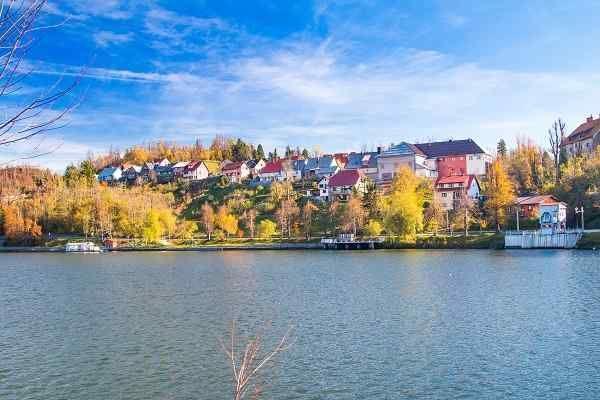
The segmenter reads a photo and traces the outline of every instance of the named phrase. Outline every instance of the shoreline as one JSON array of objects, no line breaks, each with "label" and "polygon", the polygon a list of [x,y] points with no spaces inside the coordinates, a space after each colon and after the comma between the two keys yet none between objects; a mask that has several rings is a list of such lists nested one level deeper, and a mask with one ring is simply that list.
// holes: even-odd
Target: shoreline
[{"label": "shoreline", "polygon": [[[531,248],[527,249],[517,248],[495,248],[473,247],[426,247],[410,246],[388,247],[380,247],[372,249],[329,249],[318,244],[313,244],[309,243],[305,244],[289,243],[290,244],[266,245],[241,245],[219,246],[187,247],[150,247],[128,248],[105,249],[102,253],[110,253],[155,252],[214,252],[237,251],[285,251],[304,250],[327,251],[342,251],[355,252],[397,250],[483,250],[505,251],[507,250],[530,251],[537,251],[544,250],[553,251],[562,250],[593,251],[600,250],[600,248],[591,248],[583,247],[570,249],[558,248]],[[0,254],[21,253],[69,254],[62,248],[32,247],[0,247]],[[102,254],[91,252],[74,252],[71,254]]]}]

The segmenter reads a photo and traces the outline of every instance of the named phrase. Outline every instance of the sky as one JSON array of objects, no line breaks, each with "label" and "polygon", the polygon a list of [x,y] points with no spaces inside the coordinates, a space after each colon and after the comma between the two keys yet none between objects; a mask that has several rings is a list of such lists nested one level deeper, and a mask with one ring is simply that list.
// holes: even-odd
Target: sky
[{"label": "sky", "polygon": [[[162,140],[192,143],[198,138],[207,146],[216,133],[240,138],[269,149],[291,145],[331,152],[371,149],[392,143],[471,138],[492,153],[500,137],[513,145],[517,137],[527,136],[546,146],[547,129],[558,116],[564,119],[570,131],[592,114],[600,114],[600,54],[597,50],[600,27],[595,16],[600,15],[600,1],[441,1],[310,0],[290,1],[262,0],[168,0],[50,0],[39,23],[48,25],[63,22],[59,27],[42,31],[26,62],[32,72],[22,97],[57,82],[83,77],[76,90],[82,103],[68,115],[64,127],[45,136],[40,146],[53,152],[28,162],[58,170],[84,159],[89,152],[102,153],[110,148],[123,150],[136,144]],[[0,148],[0,161],[13,160],[28,152],[32,144]]]}]

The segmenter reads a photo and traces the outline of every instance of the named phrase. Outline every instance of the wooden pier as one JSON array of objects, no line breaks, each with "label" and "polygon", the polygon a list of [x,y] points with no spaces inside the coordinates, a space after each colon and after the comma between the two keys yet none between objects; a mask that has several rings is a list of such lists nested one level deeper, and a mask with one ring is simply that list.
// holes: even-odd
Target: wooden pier
[{"label": "wooden pier", "polygon": [[353,234],[343,234],[335,238],[325,238],[321,240],[321,244],[324,249],[339,250],[366,250],[375,249],[384,241],[381,239],[367,239],[359,240],[355,238]]}]

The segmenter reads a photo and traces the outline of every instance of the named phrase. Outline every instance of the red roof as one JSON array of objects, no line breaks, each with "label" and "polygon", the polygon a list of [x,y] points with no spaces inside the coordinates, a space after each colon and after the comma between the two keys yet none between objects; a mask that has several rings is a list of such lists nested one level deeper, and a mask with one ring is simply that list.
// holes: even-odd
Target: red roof
[{"label": "red roof", "polygon": [[222,166],[222,172],[231,171],[237,170],[241,168],[242,164],[244,164],[244,162],[231,162]]},{"label": "red roof", "polygon": [[357,184],[361,179],[362,175],[359,170],[344,170],[339,172],[332,176],[329,180],[329,187],[349,186],[353,186]]},{"label": "red roof", "polygon": [[470,187],[472,182],[475,178],[474,175],[460,175],[456,176],[451,176],[439,178],[436,182],[436,186],[446,184],[461,184],[466,188]]},{"label": "red roof", "polygon": [[591,116],[586,119],[586,121],[577,127],[568,137],[564,139],[562,145],[570,144],[574,142],[591,138],[597,133],[600,132],[600,118],[595,119]]},{"label": "red roof", "polygon": [[282,162],[283,161],[280,160],[276,161],[268,162],[260,171],[261,174],[270,173],[278,173],[282,171]]},{"label": "red roof", "polygon": [[521,206],[530,205],[551,204],[562,203],[555,196],[551,195],[539,195],[535,196],[518,197],[516,203]]}]

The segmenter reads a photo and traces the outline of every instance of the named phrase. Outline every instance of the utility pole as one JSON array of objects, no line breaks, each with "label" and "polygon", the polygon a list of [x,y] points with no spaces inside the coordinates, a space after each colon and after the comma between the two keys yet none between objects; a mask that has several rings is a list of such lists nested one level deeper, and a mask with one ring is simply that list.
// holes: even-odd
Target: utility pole
[{"label": "utility pole", "polygon": [[469,232],[468,229],[469,220],[468,217],[468,210],[465,206],[464,224],[465,228],[465,237],[468,237]]},{"label": "utility pole", "polygon": [[[577,213],[578,214],[581,214],[581,231],[585,231],[584,212],[584,207],[582,206],[579,208],[575,207],[575,213],[577,217]],[[576,227],[577,225],[577,218],[576,219]]]},{"label": "utility pole", "polygon": [[517,233],[520,229],[519,220],[520,215],[519,210],[520,207],[517,205],[515,209],[516,209],[516,219]]}]

